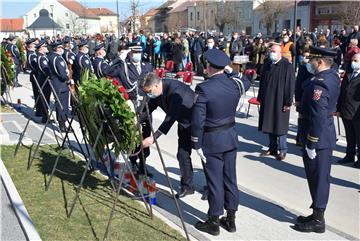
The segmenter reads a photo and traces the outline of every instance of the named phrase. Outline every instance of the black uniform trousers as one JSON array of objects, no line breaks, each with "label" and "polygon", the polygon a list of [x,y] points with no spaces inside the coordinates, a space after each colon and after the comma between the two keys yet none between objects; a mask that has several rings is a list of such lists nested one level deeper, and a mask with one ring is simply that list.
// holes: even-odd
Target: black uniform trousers
[{"label": "black uniform trousers", "polygon": [[326,209],[329,197],[330,183],[330,176],[332,153],[332,149],[316,149],[317,156],[313,159],[309,158],[305,149],[303,149],[303,160],[306,174],[312,200],[312,204],[311,204],[310,208]]},{"label": "black uniform trousers", "polygon": [[352,158],[356,155],[356,146],[357,148],[357,157],[359,161],[360,159],[360,121],[352,120],[348,120],[343,118],[344,127],[345,127],[347,146],[346,151],[346,155]]},{"label": "black uniform trousers", "polygon": [[[39,91],[37,86],[35,82],[34,74],[32,73],[30,73],[30,80],[32,87],[34,98],[34,102],[36,110],[36,116],[42,116],[39,111],[39,102],[42,100],[40,99],[36,102],[36,100],[37,100],[39,95]],[[40,98],[42,97],[39,97],[39,99]]]},{"label": "black uniform trousers", "polygon": [[223,215],[224,209],[237,211],[239,200],[239,192],[237,187],[236,172],[236,160],[237,148],[229,151],[220,153],[215,153],[205,154],[206,160],[204,167],[208,188],[208,201],[209,205],[208,216],[218,216]]},{"label": "black uniform trousers", "polygon": [[[135,166],[136,164],[137,159],[139,159],[139,165],[138,167],[141,174],[144,174],[145,168],[145,162],[146,158],[150,155],[150,149],[149,147],[145,148],[143,148],[143,152],[145,152],[142,154],[140,145],[138,146],[135,151],[135,153],[140,152],[135,156],[131,156],[129,157],[131,164]],[[143,140],[151,135],[151,128],[149,120],[146,119],[141,122],[142,128],[142,134]],[[144,159],[143,157],[144,154]]]},{"label": "black uniform trousers", "polygon": [[[45,104],[43,97],[42,97],[36,84],[34,78],[33,79],[32,83],[35,101],[36,103],[36,99],[39,98],[39,99],[36,104],[36,116],[40,116],[44,118],[47,118],[48,116],[48,109],[46,104],[47,102],[48,106],[50,104],[51,88],[49,82],[47,82],[44,86],[46,79],[40,78],[38,76],[37,80],[40,88],[42,87],[42,91],[44,95],[46,103]],[[30,78],[31,80],[31,76],[30,74]]]},{"label": "black uniform trousers", "polygon": [[193,170],[191,158],[191,149],[192,151],[191,142],[191,126],[187,127],[184,127],[180,124],[178,124],[178,144],[177,159],[179,163],[180,170],[181,176],[181,187],[187,189],[194,188],[193,181]]}]

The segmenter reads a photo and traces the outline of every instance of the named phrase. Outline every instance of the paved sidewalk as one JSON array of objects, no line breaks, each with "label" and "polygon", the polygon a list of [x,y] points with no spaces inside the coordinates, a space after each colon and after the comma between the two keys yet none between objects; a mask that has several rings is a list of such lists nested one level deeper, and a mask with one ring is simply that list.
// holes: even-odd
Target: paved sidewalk
[{"label": "paved sidewalk", "polygon": [[[193,226],[198,220],[205,220],[208,207],[208,203],[200,199],[202,190],[205,180],[200,160],[194,152],[192,155],[196,190],[196,194],[183,198],[180,202],[188,229],[192,236],[200,240],[259,240],[263,239],[290,240],[330,240],[359,239],[359,170],[347,166],[333,165],[329,206],[326,216],[329,227],[325,234],[308,234],[296,232],[290,227],[298,214],[308,214],[310,198],[299,149],[294,144],[297,114],[292,110],[290,128],[288,141],[289,145],[289,154],[283,163],[270,158],[259,158],[258,154],[267,144],[267,137],[257,131],[257,107],[251,107],[249,119],[245,119],[244,114],[240,114],[236,120],[240,141],[237,160],[237,176],[240,200],[239,210],[236,217],[237,233],[229,233],[222,229],[220,236],[214,237],[197,231]],[[167,136],[162,136],[159,140],[166,167],[176,191],[180,185],[179,168],[176,158],[177,138],[175,124]],[[154,147],[152,147],[147,163],[159,187],[168,190],[168,186],[160,160]],[[181,226],[173,201],[160,193],[157,197],[157,204],[156,210],[168,218],[168,222],[173,222]],[[2,121],[14,120],[20,127],[16,131],[9,129],[13,127],[3,128],[0,124],[0,131],[9,134],[9,144],[13,144],[18,135],[14,133],[22,129],[26,121],[25,117],[20,114],[1,114]],[[28,106],[33,106],[32,93],[27,82],[28,76],[20,75],[20,81],[25,87],[17,88],[12,92],[13,102],[21,95],[22,102]],[[346,143],[344,137],[340,135],[337,149],[334,153],[334,162],[343,156]],[[153,116],[155,128],[160,124],[165,115],[160,111],[156,111]],[[34,133],[27,137],[35,140],[40,126],[33,123],[31,129]],[[55,143],[50,130],[48,138],[43,143]],[[253,96],[252,90],[248,95],[247,99]],[[193,87],[199,81],[195,81]]]}]

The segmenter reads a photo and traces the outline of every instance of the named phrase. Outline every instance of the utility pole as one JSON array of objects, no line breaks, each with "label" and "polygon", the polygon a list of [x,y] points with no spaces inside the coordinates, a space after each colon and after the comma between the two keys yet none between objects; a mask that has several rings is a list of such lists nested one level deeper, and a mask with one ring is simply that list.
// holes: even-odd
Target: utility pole
[{"label": "utility pole", "polygon": [[[296,34],[297,20],[297,0],[295,0],[294,7],[294,29],[293,33],[294,37],[294,41],[293,45],[296,50],[296,44],[297,38],[296,40],[297,36]],[[296,54],[297,54],[295,50],[295,55],[293,61],[293,65],[296,71],[296,58],[297,58]]]},{"label": "utility pole", "polygon": [[52,24],[53,36],[55,37],[54,22],[54,18],[53,11],[54,5],[50,5],[52,18]]},{"label": "utility pole", "polygon": [[204,0],[203,5],[204,3],[203,8],[204,25],[205,37],[207,40],[207,2],[208,1]]},{"label": "utility pole", "polygon": [[117,38],[118,37],[119,40],[120,38],[120,24],[119,15],[118,0],[116,0],[117,15],[117,22],[118,34]]}]

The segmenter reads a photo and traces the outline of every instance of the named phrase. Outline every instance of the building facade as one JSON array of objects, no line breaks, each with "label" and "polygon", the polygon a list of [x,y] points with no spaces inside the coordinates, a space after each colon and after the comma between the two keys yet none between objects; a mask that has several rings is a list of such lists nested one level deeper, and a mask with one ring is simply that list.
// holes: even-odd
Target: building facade
[{"label": "building facade", "polygon": [[[24,18],[25,26],[26,27],[30,26],[39,16],[40,9],[46,9],[50,13],[50,17],[58,24],[63,28],[55,34],[72,35],[70,36],[85,34],[93,34],[100,33],[101,27],[100,21],[100,17],[94,14],[90,9],[85,7],[76,1],[72,0],[41,0],[35,7],[25,14]],[[44,35],[47,33],[42,33],[39,35]]]},{"label": "building facade", "polygon": [[106,33],[118,35],[119,27],[118,18],[117,14],[106,8],[90,8],[88,9],[94,13],[94,14],[100,18],[100,33]]}]

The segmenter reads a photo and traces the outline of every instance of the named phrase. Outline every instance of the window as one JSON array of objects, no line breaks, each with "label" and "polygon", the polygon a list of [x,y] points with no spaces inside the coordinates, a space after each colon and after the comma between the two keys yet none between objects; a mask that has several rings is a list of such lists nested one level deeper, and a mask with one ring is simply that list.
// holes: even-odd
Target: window
[{"label": "window", "polygon": [[50,17],[53,18],[53,13],[50,13]]},{"label": "window", "polygon": [[190,15],[190,21],[193,21],[193,12],[191,12]]},{"label": "window", "polygon": [[112,27],[113,26],[112,21],[109,21],[109,26]]},{"label": "window", "polygon": [[66,12],[65,15],[67,17],[70,15]]},{"label": "window", "polygon": [[333,12],[331,7],[324,7],[320,8],[317,8],[316,11],[316,15],[329,14],[331,14]]},{"label": "window", "polygon": [[289,20],[284,20],[283,25],[283,29],[290,29],[291,28],[290,24],[291,26],[291,21]]},{"label": "window", "polygon": [[66,29],[70,29],[70,28],[69,24],[66,24]]},{"label": "window", "polygon": [[198,10],[197,15],[197,20],[200,20],[200,14]]},{"label": "window", "polygon": [[36,13],[34,13],[34,18],[36,18]]}]

